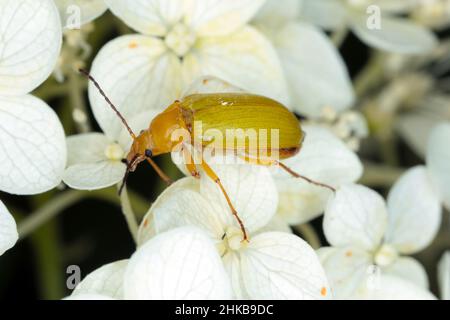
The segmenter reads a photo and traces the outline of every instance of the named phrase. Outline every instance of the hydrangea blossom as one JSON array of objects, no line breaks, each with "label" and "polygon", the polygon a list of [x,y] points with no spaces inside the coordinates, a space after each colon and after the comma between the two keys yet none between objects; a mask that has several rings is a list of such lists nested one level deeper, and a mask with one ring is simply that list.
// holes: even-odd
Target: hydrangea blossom
[{"label": "hydrangea blossom", "polygon": [[66,160],[66,149],[63,128],[58,118],[51,108],[44,102],[28,94],[45,80],[54,69],[61,45],[62,34],[58,12],[53,1],[47,0],[38,1],[28,0],[0,0],[0,21],[8,21],[0,31],[0,37],[2,41],[0,45],[0,160],[2,164],[0,168],[0,190],[15,194],[31,194],[40,193],[53,188],[60,183]]},{"label": "hydrangea blossom", "polygon": [[300,19],[301,7],[301,0],[284,1],[282,7],[277,0],[268,0],[254,19],[254,23],[272,42],[276,49],[282,63],[289,87],[291,98],[290,106],[292,110],[308,117],[318,118],[324,112],[324,108],[331,107],[338,112],[346,109],[352,106],[354,99],[353,90],[345,64],[336,48],[324,32],[315,26]]},{"label": "hydrangea blossom", "polygon": [[[176,1],[154,0],[150,1],[120,0],[106,0],[110,10],[127,24],[141,34],[128,35],[117,38],[104,46],[94,60],[91,72],[104,87],[125,117],[128,117],[128,107],[141,111],[149,107],[160,108],[166,106],[175,99],[197,78],[202,75],[213,75],[253,92],[259,93],[284,101],[288,98],[286,86],[281,67],[275,51],[268,40],[256,30],[246,24],[263,4],[263,0],[234,0],[218,2],[210,0]],[[90,101],[97,119],[106,115],[102,112],[107,106],[94,87],[90,85],[89,90]],[[118,133],[122,124],[111,114],[100,121],[104,132],[112,130]]]},{"label": "hydrangea blossom", "polygon": [[[55,3],[59,11],[63,27],[71,29],[75,28],[79,28],[83,24],[88,23],[92,21],[103,14],[107,9],[107,7],[104,0],[54,0]],[[80,21],[77,21],[81,24],[78,26],[74,25],[73,18],[78,18],[78,13],[79,15]]]},{"label": "hydrangea blossom", "polygon": [[417,54],[424,53],[432,49],[436,45],[437,41],[433,33],[427,29],[405,18],[395,16],[400,13],[406,13],[415,5],[409,1],[387,0],[370,1],[366,0],[357,1],[351,0],[303,0],[303,15],[309,20],[316,24],[325,28],[334,30],[348,26],[358,37],[368,45],[375,48],[387,51],[409,54]]},{"label": "hydrangea blossom", "polygon": [[166,232],[154,237],[139,248],[129,260],[121,260],[105,265],[89,274],[77,286],[69,299],[91,299],[95,300],[104,299],[192,299],[196,300],[215,299],[231,299],[231,288],[229,279],[214,245],[205,233],[198,229],[190,227],[183,227]]},{"label": "hydrangea blossom", "polygon": [[[440,225],[441,217],[440,207],[436,202],[436,196],[434,190],[430,189],[427,184],[419,184],[415,182],[424,178],[426,172],[421,168],[416,168],[399,179],[390,192],[386,203],[380,195],[368,188],[360,185],[347,185],[338,190],[335,197],[329,201],[325,213],[323,225],[325,236],[332,247],[326,247],[319,249],[319,255],[329,278],[335,295],[340,298],[350,298],[378,295],[375,291],[392,290],[383,287],[384,284],[395,285],[391,280],[384,280],[379,277],[386,276],[390,279],[397,277],[404,279],[398,283],[410,282],[409,286],[418,292],[423,292],[428,285],[427,277],[424,269],[419,262],[412,258],[406,256],[417,252],[429,245],[434,238]],[[398,298],[402,298],[402,291],[397,291]],[[405,299],[409,293],[405,290]]]},{"label": "hydrangea blossom", "polygon": [[249,243],[241,241],[243,236],[220,190],[213,180],[201,174],[200,181],[191,177],[181,179],[164,191],[152,206],[141,224],[138,236],[138,243],[143,245],[156,234],[184,225],[194,225],[204,230],[215,244],[230,277],[235,298],[258,299],[307,299],[330,298],[330,292],[324,272],[314,251],[308,244],[295,235],[264,229],[275,214],[278,198],[275,184],[268,169],[264,167],[246,164],[224,165],[210,164],[222,181],[245,226],[250,238]]},{"label": "hydrangea blossom", "polygon": [[[363,167],[357,155],[327,129],[317,126],[307,125],[302,127],[306,133],[306,137],[301,150],[296,156],[282,161],[285,164],[294,170],[309,178],[332,186],[336,188],[342,185],[357,181],[361,176],[363,171]],[[292,225],[300,224],[308,221],[322,214],[324,210],[328,200],[332,194],[332,190],[312,184],[300,179],[293,178],[286,173],[279,170],[274,173],[279,194],[279,198],[278,215],[282,217],[284,221]]]}]

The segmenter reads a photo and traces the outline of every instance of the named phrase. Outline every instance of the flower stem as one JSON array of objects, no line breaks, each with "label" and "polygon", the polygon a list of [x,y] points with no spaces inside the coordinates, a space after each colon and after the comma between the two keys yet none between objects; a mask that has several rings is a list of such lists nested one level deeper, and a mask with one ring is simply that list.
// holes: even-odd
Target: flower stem
[{"label": "flower stem", "polygon": [[136,244],[137,242],[138,225],[137,223],[135,214],[132,208],[128,194],[127,187],[125,186],[122,191],[121,196],[120,194],[121,206],[122,210],[130,232],[132,236]]},{"label": "flower stem", "polygon": [[80,76],[74,71],[69,73],[68,77],[69,93],[72,109],[72,115],[77,128],[80,133],[85,133],[91,131],[91,126],[83,94],[84,94],[84,88]]},{"label": "flower stem", "polygon": [[333,32],[331,36],[331,40],[333,43],[337,48],[341,47],[349,32],[348,26],[344,25],[343,26],[339,28],[334,32]]},{"label": "flower stem", "polygon": [[370,162],[364,162],[364,173],[362,177],[359,182],[363,184],[373,188],[380,187],[384,187],[388,188],[392,186],[405,171],[405,169],[386,165],[375,164]]}]

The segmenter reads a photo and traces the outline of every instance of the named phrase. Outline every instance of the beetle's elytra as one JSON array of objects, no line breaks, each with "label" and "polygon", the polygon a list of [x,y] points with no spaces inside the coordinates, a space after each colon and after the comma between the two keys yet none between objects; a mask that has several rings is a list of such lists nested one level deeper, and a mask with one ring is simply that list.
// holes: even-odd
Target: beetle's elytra
[{"label": "beetle's elytra", "polygon": [[[153,161],[151,157],[173,151],[181,142],[173,139],[173,133],[178,130],[183,130],[188,133],[194,152],[198,152],[201,156],[204,148],[221,149],[220,151],[232,151],[245,160],[268,166],[277,165],[295,177],[304,179],[311,183],[334,190],[331,186],[316,182],[295,172],[272,156],[276,152],[278,157],[282,159],[292,157],[300,150],[304,135],[298,120],[285,106],[269,98],[245,93],[220,93],[198,94],[189,95],[180,101],[176,101],[153,119],[148,128],[143,130],[137,137],[133,132],[121,114],[108,98],[94,78],[87,71],[79,70],[92,81],[108,103],[125,125],[133,139],[133,143],[126,159],[127,168],[120,191],[126,182],[129,173],[134,171],[140,162],[147,160],[157,172],[166,182],[171,181]],[[277,130],[277,147],[273,147],[273,137],[269,134],[265,142],[261,148],[260,135],[246,137],[244,148],[234,147],[230,150],[225,141],[219,141],[226,138],[231,129],[249,130]],[[224,196],[243,233],[243,240],[248,241],[248,237],[243,223],[240,218],[219,178],[206,161],[199,161],[204,173],[218,185]],[[200,177],[197,166],[192,160],[193,156],[187,148],[182,148],[183,155],[186,161],[186,167],[193,177]],[[221,139],[205,137],[203,133],[213,130],[220,134]],[[201,123],[202,127],[201,133],[196,126],[196,122]],[[263,158],[260,151],[265,151]]]}]

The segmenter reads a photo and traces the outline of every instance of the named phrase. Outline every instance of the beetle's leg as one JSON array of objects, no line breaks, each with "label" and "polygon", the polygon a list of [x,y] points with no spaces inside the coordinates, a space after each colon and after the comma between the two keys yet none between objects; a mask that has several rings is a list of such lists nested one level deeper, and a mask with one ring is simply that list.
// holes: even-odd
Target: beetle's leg
[{"label": "beetle's leg", "polygon": [[243,241],[247,241],[248,243],[248,237],[243,223],[239,216],[230,199],[227,193],[220,180],[220,179],[210,166],[202,159],[201,165],[207,176],[210,178],[218,185],[222,192],[230,208],[233,215],[236,219],[238,223],[243,234]]},{"label": "beetle's leg", "polygon": [[157,173],[161,178],[161,179],[169,185],[173,182],[171,178],[166,175],[152,159],[147,157],[146,159]]},{"label": "beetle's leg", "polygon": [[195,178],[200,178],[200,174],[197,169],[192,155],[187,148],[183,147],[182,148],[183,155],[185,162],[185,164],[186,168],[191,175]]},{"label": "beetle's leg", "polygon": [[333,187],[329,185],[319,182],[313,180],[294,171],[281,162],[277,160],[265,157],[265,158],[260,157],[254,158],[253,158],[247,154],[243,154],[245,155],[239,155],[240,158],[247,162],[254,161],[256,160],[256,163],[260,165],[271,166],[277,165],[278,166],[287,172],[294,177],[302,179],[312,184],[329,189],[335,193],[336,189]]}]

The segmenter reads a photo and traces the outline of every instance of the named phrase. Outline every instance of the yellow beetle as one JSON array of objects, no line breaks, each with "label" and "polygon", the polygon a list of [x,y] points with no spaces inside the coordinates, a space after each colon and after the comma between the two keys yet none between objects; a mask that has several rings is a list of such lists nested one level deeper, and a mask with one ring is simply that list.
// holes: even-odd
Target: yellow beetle
[{"label": "yellow beetle", "polygon": [[[94,78],[86,70],[79,70],[90,79],[126,127],[133,139],[133,144],[124,162],[128,165],[119,194],[125,184],[129,173],[134,171],[140,162],[147,160],[157,172],[163,180],[170,183],[171,181],[156,164],[151,158],[158,155],[171,152],[182,143],[189,142],[200,155],[201,159],[199,163],[206,175],[214,181],[220,188],[234,216],[239,224],[243,234],[243,240],[248,241],[248,237],[243,223],[239,216],[219,178],[202,156],[205,147],[215,150],[233,152],[238,156],[246,161],[268,166],[277,165],[293,176],[335,191],[331,186],[314,181],[293,171],[277,160],[292,157],[300,150],[304,137],[304,133],[297,118],[283,105],[267,97],[245,93],[221,93],[193,94],[186,97],[181,101],[176,101],[154,118],[147,129],[141,131],[139,135],[135,135],[124,118],[106,95]],[[247,129],[268,131],[277,130],[278,147],[274,147],[270,135],[261,148],[260,136],[249,137],[241,148],[233,144],[230,148],[223,139],[229,138],[229,132],[236,132]],[[197,179],[200,175],[190,150],[182,148],[187,170]],[[205,139],[203,132],[214,130],[220,133],[221,139]],[[174,139],[174,133],[182,131],[189,134],[182,139]],[[195,125],[197,121],[203,126],[200,132]]]}]

